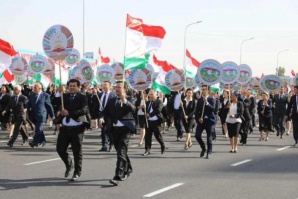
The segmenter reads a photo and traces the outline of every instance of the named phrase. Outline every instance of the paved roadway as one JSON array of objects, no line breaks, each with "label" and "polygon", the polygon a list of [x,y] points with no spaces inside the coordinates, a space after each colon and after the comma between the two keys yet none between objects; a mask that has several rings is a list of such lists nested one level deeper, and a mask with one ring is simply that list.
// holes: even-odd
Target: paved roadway
[{"label": "paved roadway", "polygon": [[293,143],[292,133],[281,140],[272,133],[269,141],[258,141],[259,135],[257,131],[249,135],[248,146],[238,146],[238,154],[231,154],[228,140],[224,139],[219,128],[217,128],[217,140],[214,144],[214,149],[211,159],[199,158],[200,149],[193,136],[193,147],[187,151],[183,150],[184,142],[176,142],[174,129],[163,135],[167,149],[165,154],[161,155],[159,145],[154,143],[150,156],[145,157],[141,155],[144,151],[143,147],[137,147],[139,135],[131,139],[129,151],[134,171],[128,179],[117,187],[111,186],[108,181],[113,177],[116,161],[115,152],[98,152],[99,146],[99,131],[86,131],[83,147],[83,172],[79,181],[71,183],[63,178],[65,167],[55,151],[56,136],[52,135],[52,131],[46,126],[47,143],[46,147],[33,149],[28,146],[21,146],[21,138],[15,143],[13,149],[6,146],[7,132],[0,131],[0,199],[8,198],[19,199],[46,198],[57,199],[63,198],[80,199],[102,199],[106,198],[117,199],[134,199],[149,197],[153,198],[172,199],[192,198],[217,199],[251,198],[256,199],[298,199],[297,183],[298,175],[298,148],[292,147]]}]

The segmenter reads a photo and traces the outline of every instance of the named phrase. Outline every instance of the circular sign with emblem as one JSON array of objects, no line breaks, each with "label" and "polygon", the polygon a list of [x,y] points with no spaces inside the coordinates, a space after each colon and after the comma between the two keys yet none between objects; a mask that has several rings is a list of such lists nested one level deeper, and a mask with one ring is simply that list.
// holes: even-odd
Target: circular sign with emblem
[{"label": "circular sign with emblem", "polygon": [[81,60],[79,65],[81,69],[84,82],[89,83],[91,83],[92,82],[94,77],[94,73],[92,68],[88,61],[84,60]]},{"label": "circular sign with emblem", "polygon": [[152,82],[152,75],[151,71],[146,68],[142,68],[144,69],[135,69],[131,70],[131,71],[128,77],[129,84],[130,84],[132,88],[138,91],[142,91],[148,89]]},{"label": "circular sign with emblem", "polygon": [[235,83],[238,79],[240,75],[240,73],[238,65],[236,63],[229,61],[228,62],[224,62],[222,65],[222,74],[221,79],[220,81],[225,84],[231,84]]},{"label": "circular sign with emblem", "polygon": [[43,73],[43,74],[48,75],[52,75],[50,74],[55,73],[55,63],[51,58],[47,58],[49,59],[46,59],[46,68],[44,72]]},{"label": "circular sign with emblem", "polygon": [[276,75],[268,75],[263,77],[262,77],[259,84],[260,84],[260,88],[264,91],[268,92],[277,91],[281,88],[282,84],[282,81],[280,77]]},{"label": "circular sign with emblem", "polygon": [[153,66],[151,64],[147,64],[146,67],[146,68],[150,70],[152,75],[152,81],[155,81],[156,77],[157,79],[158,73],[159,72],[155,72]]},{"label": "circular sign with emblem", "polygon": [[195,76],[194,78],[190,77],[187,76],[186,79],[186,88],[192,88],[196,85]]},{"label": "circular sign with emblem", "polygon": [[122,63],[118,62],[116,62],[111,65],[111,66],[113,69],[115,74],[114,79],[118,81],[119,80],[123,80],[123,67],[124,67]]},{"label": "circular sign with emblem", "polygon": [[251,80],[252,76],[252,72],[251,68],[247,65],[245,64],[241,64],[240,66],[239,64],[240,75],[237,81],[237,83],[241,84],[239,85],[244,85],[249,83]]},{"label": "circular sign with emblem", "polygon": [[222,68],[221,64],[217,61],[212,59],[208,59],[204,61],[203,61],[198,69],[197,73],[198,75],[199,80],[202,84],[211,85],[218,83],[220,81],[222,73]]},{"label": "circular sign with emblem", "polygon": [[66,64],[68,64],[70,66],[76,65],[80,60],[80,54],[78,50],[73,48],[72,51],[65,59]]},{"label": "circular sign with emblem", "polygon": [[102,83],[106,81],[110,82],[112,84],[114,81],[114,72],[113,68],[109,65],[107,64],[103,64],[105,65],[102,65],[98,67],[97,68],[96,79],[97,77],[98,82]]},{"label": "circular sign with emblem", "polygon": [[177,91],[181,90],[184,86],[185,82],[185,78],[184,71],[182,70],[177,69],[173,69],[168,72],[165,77],[165,83],[168,88],[172,91]]},{"label": "circular sign with emblem", "polygon": [[28,64],[26,60],[24,58],[17,56],[19,57],[14,57],[12,60],[11,65],[9,67],[10,72],[14,74],[15,75],[21,75],[27,72],[28,68]]},{"label": "circular sign with emblem", "polygon": [[81,66],[80,65],[76,65],[78,66],[72,67],[74,68],[70,70],[69,73],[69,78],[72,79],[76,79],[80,81],[80,83],[84,83],[84,78],[82,74]]},{"label": "circular sign with emblem", "polygon": [[250,83],[250,87],[257,90],[260,88],[260,78],[258,77],[252,77]]},{"label": "circular sign with emblem", "polygon": [[199,77],[198,76],[198,72],[195,76],[195,82],[197,86],[197,87],[201,87],[203,85],[200,81]]},{"label": "circular sign with emblem", "polygon": [[46,55],[51,58],[57,61],[61,61],[65,59],[71,53],[73,49],[74,43],[73,35],[72,34],[68,28],[62,25],[54,25],[48,29],[44,35],[43,40],[43,48]]},{"label": "circular sign with emblem", "polygon": [[38,74],[43,73],[46,69],[47,65],[47,61],[46,58],[40,55],[37,55],[33,56],[30,60],[29,65],[30,71],[34,74]]},{"label": "circular sign with emblem", "polygon": [[25,83],[27,80],[27,74],[23,73],[25,74],[19,75],[15,75],[14,78],[15,84],[18,85]]}]

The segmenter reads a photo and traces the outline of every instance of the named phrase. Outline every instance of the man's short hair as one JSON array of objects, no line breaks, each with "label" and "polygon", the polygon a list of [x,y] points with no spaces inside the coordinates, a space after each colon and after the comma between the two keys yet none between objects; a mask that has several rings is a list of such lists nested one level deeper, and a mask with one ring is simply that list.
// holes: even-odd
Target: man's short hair
[{"label": "man's short hair", "polygon": [[20,85],[16,85],[15,87],[14,85],[14,89],[16,89],[20,91],[21,91],[21,86]]},{"label": "man's short hair", "polygon": [[75,83],[73,82],[77,83],[77,86],[80,87],[80,81],[76,79],[71,79],[67,82],[67,86],[69,86],[70,83]]},{"label": "man's short hair", "polygon": [[295,86],[293,87],[297,89],[298,89],[298,85],[297,85]]}]

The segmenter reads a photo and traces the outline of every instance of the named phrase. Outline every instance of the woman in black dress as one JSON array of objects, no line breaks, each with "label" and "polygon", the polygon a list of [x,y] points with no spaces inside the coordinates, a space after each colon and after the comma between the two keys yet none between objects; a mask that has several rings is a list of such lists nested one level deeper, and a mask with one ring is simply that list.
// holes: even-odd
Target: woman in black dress
[{"label": "woman in black dress", "polygon": [[190,148],[192,146],[191,135],[190,133],[195,123],[195,116],[194,114],[196,110],[196,101],[193,97],[193,90],[190,88],[186,90],[186,98],[183,99],[181,103],[181,107],[182,105],[184,109],[184,116],[182,120],[183,125],[185,129],[186,135],[185,147],[183,148],[186,150]]},{"label": "woman in black dress", "polygon": [[220,101],[220,107],[219,114],[223,130],[224,137],[227,138],[228,136],[228,134],[226,120],[229,109],[228,107],[229,101],[229,91],[225,90],[223,93],[223,97]]},{"label": "woman in black dress", "polygon": [[[11,96],[10,95],[10,90],[8,86],[3,84],[1,88],[0,100],[1,112],[5,109],[9,102]],[[1,129],[3,130],[7,130],[7,124],[11,125],[10,126],[10,131],[13,128],[11,124],[11,114],[12,113],[8,112],[3,115],[1,113],[0,115]],[[11,133],[10,132],[9,136],[10,138],[12,134],[12,130]]]}]

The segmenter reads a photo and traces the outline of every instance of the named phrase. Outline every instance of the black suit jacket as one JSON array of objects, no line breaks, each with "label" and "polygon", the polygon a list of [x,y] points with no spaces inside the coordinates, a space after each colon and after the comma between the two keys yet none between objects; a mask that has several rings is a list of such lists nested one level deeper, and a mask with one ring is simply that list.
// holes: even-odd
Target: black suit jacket
[{"label": "black suit jacket", "polygon": [[[214,113],[215,107],[215,98],[209,96],[207,99],[208,103],[209,104],[205,104],[205,106],[203,115],[203,119],[205,122],[206,118],[205,119],[206,115],[208,117],[207,122],[208,120],[211,125],[213,125],[216,121]],[[196,109],[195,116],[197,122],[201,117],[204,105],[204,98],[202,97],[198,99]]]},{"label": "black suit jacket", "polygon": [[127,102],[122,104],[122,108],[121,105],[121,103],[117,103],[117,97],[113,97],[107,102],[106,106],[103,111],[104,112],[101,112],[99,117],[100,119],[104,119],[104,117],[108,117],[111,119],[112,123],[116,124],[118,120],[122,121],[129,120],[134,120],[134,114],[135,108],[134,104],[129,100],[132,100],[133,99],[129,97],[125,98],[127,99]]},{"label": "black suit jacket", "polygon": [[[264,107],[266,108],[264,109],[263,100],[260,100],[258,103],[258,105],[257,110],[259,115],[266,117],[272,117],[272,100],[270,99],[268,99],[268,106]],[[264,113],[265,114],[260,113],[264,110]]]},{"label": "black suit jacket", "polygon": [[286,112],[289,117],[292,116],[290,117],[298,118],[297,107],[297,102],[296,95],[293,95],[290,99],[287,109],[287,112]]},{"label": "black suit jacket", "polygon": [[251,103],[251,98],[244,98],[243,103],[244,110],[243,112],[243,116],[245,120],[251,120],[250,108],[252,101]]},{"label": "black suit jacket", "polygon": [[5,111],[6,106],[9,104],[10,98],[11,96],[7,93],[3,95],[1,92],[2,99],[1,97],[0,102],[0,107],[1,111],[0,109],[1,113],[4,109]]},{"label": "black suit jacket", "polygon": [[146,104],[146,113],[150,115],[150,117],[158,116],[157,117],[159,122],[162,123],[163,119],[162,112],[161,114],[163,107],[163,102],[161,100],[157,99],[155,101],[154,99],[152,106],[151,105],[152,109],[152,112],[150,112],[149,107],[149,105],[151,101],[147,101]]},{"label": "black suit jacket", "polygon": [[256,111],[256,108],[255,110],[257,103],[256,102],[256,98],[252,96],[250,98],[251,102],[251,106],[250,104],[249,111],[252,116]]},{"label": "black suit jacket", "polygon": [[274,94],[273,101],[274,105],[275,103],[274,113],[278,113],[285,114],[286,112],[286,108],[287,110],[286,106],[288,103],[288,96],[284,94],[280,97],[280,94],[276,94],[275,96]]},{"label": "black suit jacket", "polygon": [[16,96],[11,97],[8,105],[6,106],[5,111],[8,112],[11,110],[12,110],[13,115],[15,123],[16,122],[22,121],[26,120],[26,113],[24,113],[24,109],[26,109],[26,105],[28,102],[28,98],[25,96],[24,95],[20,95],[18,98],[18,100],[16,104],[15,101]]},{"label": "black suit jacket", "polygon": [[186,105],[186,97],[183,101],[183,105],[186,117],[187,115],[189,119],[193,119],[195,114],[197,101],[193,98],[192,101],[189,102],[187,106]]},{"label": "black suit jacket", "polygon": [[[88,107],[87,96],[82,94],[83,93],[77,92],[79,93],[76,93],[74,98],[72,101],[70,98],[70,93],[67,93],[63,95],[64,105],[64,109],[66,109],[68,111],[69,115],[69,117],[78,122],[83,122],[84,126],[87,128],[91,127],[90,126],[90,124],[88,120],[87,119],[87,113]],[[62,116],[60,120],[58,123],[61,123],[63,118]],[[62,106],[60,109],[61,110]]]}]

